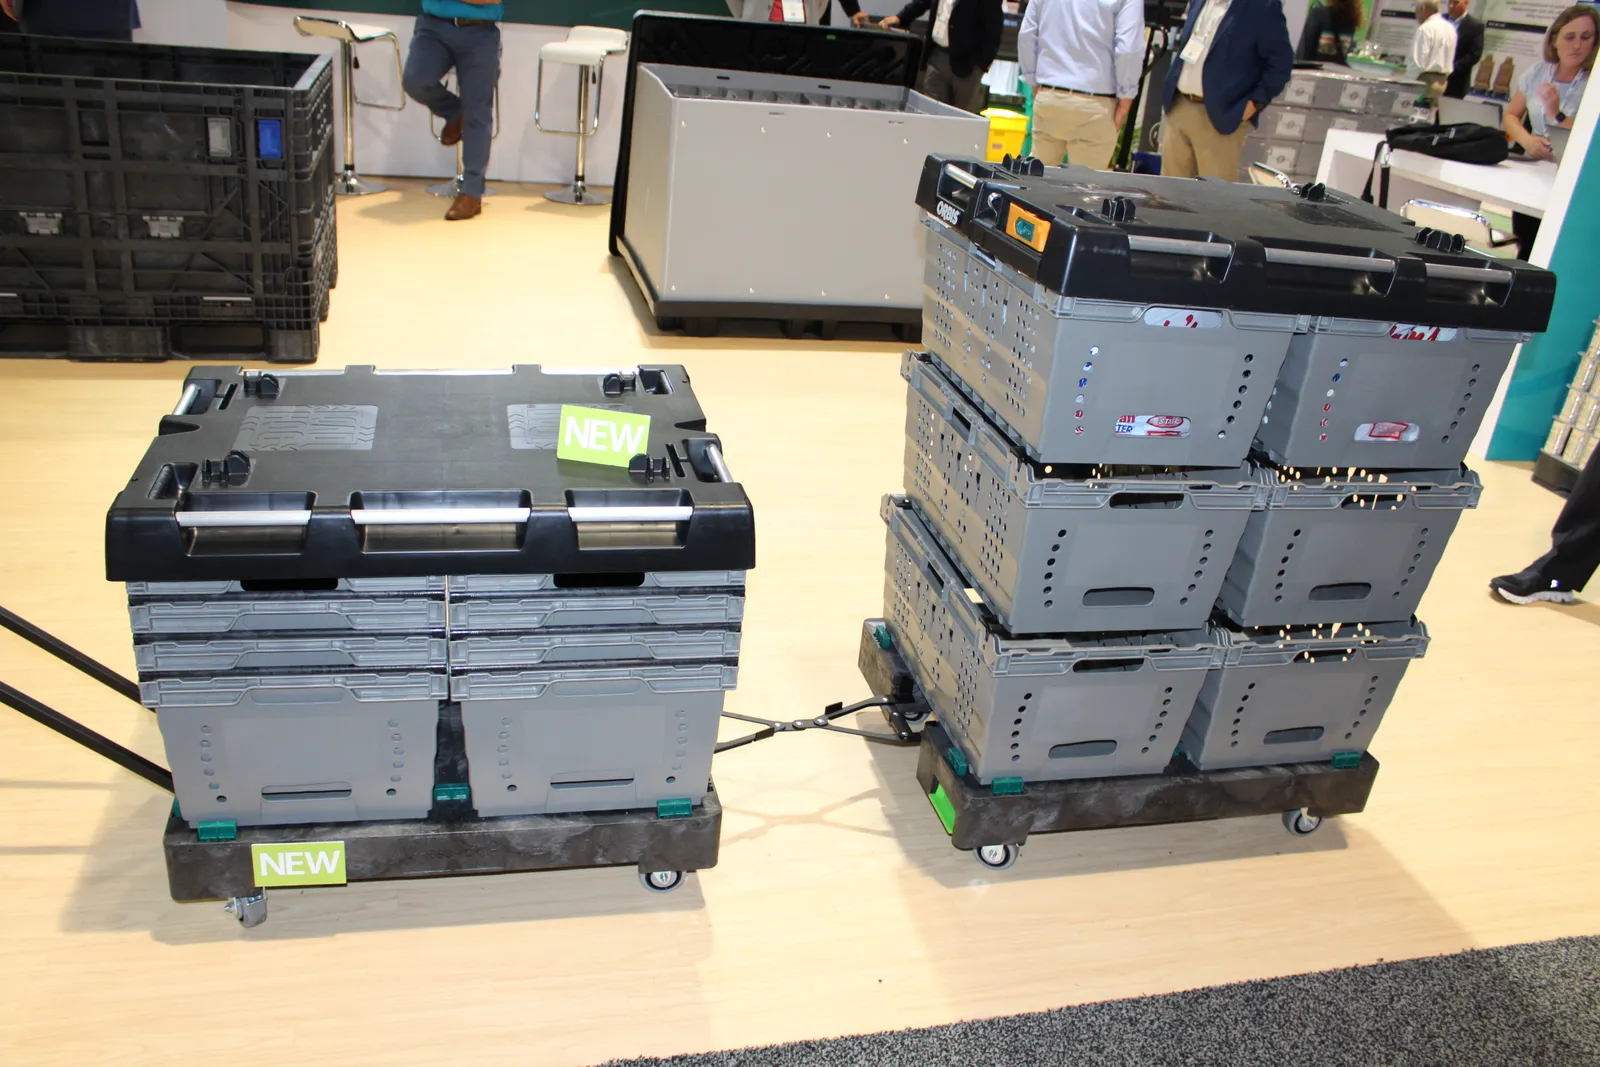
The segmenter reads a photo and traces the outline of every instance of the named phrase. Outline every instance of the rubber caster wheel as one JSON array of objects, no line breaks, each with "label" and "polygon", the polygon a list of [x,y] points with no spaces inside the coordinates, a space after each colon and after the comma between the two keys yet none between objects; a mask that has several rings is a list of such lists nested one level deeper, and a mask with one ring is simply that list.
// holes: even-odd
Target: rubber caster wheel
[{"label": "rubber caster wheel", "polygon": [[802,319],[787,319],[780,323],[781,331],[786,338],[797,340],[803,338],[807,330],[808,322]]},{"label": "rubber caster wheel", "polygon": [[824,341],[833,341],[837,339],[840,329],[840,322],[836,320],[824,320],[815,323],[815,330],[819,338]]},{"label": "rubber caster wheel", "polygon": [[261,893],[248,897],[232,897],[225,906],[225,910],[232,914],[239,924],[245,928],[257,927],[266,921],[268,914],[268,907],[265,893]]},{"label": "rubber caster wheel", "polygon": [[1288,832],[1296,836],[1307,836],[1317,831],[1323,823],[1323,817],[1310,815],[1304,808],[1283,813],[1282,822]]},{"label": "rubber caster wheel", "polygon": [[645,872],[641,871],[639,875],[642,885],[648,890],[655,893],[668,893],[680,887],[685,882],[685,871],[665,871]]},{"label": "rubber caster wheel", "polygon": [[1020,855],[1020,846],[1014,844],[983,846],[973,850],[974,856],[981,865],[992,870],[1004,870],[1012,866]]},{"label": "rubber caster wheel", "polygon": [[684,329],[688,335],[698,337],[709,337],[716,336],[720,330],[720,321],[715,318],[686,318],[684,322]]}]

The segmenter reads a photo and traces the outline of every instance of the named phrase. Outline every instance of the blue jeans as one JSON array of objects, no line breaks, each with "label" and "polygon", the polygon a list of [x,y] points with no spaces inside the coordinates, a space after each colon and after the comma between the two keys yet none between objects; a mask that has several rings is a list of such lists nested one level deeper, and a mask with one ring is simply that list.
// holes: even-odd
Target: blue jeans
[{"label": "blue jeans", "polygon": [[[497,24],[458,26],[453,21],[424,14],[417,17],[403,76],[404,92],[446,121],[462,117],[463,193],[477,198],[483,195],[493,129],[494,96],[500,72],[500,32]],[[460,96],[446,89],[441,81],[451,68],[456,70]]]}]

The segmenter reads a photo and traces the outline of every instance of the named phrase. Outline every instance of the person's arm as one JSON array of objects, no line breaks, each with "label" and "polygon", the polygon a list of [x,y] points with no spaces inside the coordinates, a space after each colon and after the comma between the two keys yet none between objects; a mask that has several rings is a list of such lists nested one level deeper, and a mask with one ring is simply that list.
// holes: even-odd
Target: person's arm
[{"label": "person's arm", "polygon": [[1277,97],[1287,85],[1293,70],[1294,60],[1294,49],[1289,37],[1281,0],[1269,0],[1263,13],[1257,41],[1257,52],[1261,72],[1257,83],[1247,98],[1241,121],[1251,121],[1261,113],[1270,101]]},{"label": "person's arm", "polygon": [[1119,131],[1138,94],[1139,85],[1143,72],[1143,57],[1146,37],[1143,0],[1123,0],[1117,10],[1115,22],[1114,59],[1114,76],[1116,97],[1115,122]]},{"label": "person's arm", "polygon": [[858,28],[866,26],[870,21],[870,17],[860,9],[858,0],[839,0],[840,8],[849,19],[853,27]]},{"label": "person's arm", "polygon": [[1548,140],[1537,136],[1527,129],[1523,121],[1527,113],[1528,103],[1524,92],[1520,89],[1515,92],[1503,111],[1503,131],[1509,139],[1523,148],[1529,158],[1537,160],[1554,160],[1553,150]]},{"label": "person's arm", "polygon": [[1030,85],[1037,85],[1037,68],[1038,36],[1040,21],[1039,13],[1047,0],[1033,0],[1027,6],[1019,29],[1018,42],[1019,79]]},{"label": "person's arm", "polygon": [[932,6],[933,0],[911,0],[897,14],[889,16],[882,20],[879,25],[885,29],[908,26],[918,18],[927,13]]}]

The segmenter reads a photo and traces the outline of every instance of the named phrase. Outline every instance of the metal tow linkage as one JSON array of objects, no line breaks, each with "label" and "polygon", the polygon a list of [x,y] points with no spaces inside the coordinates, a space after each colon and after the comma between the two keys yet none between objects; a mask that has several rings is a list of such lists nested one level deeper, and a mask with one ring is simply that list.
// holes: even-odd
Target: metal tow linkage
[{"label": "metal tow linkage", "polygon": [[[918,743],[919,738],[911,729],[905,716],[896,709],[902,703],[886,696],[875,696],[846,706],[836,702],[826,707],[823,713],[815,718],[780,721],[760,718],[731,712],[723,712],[723,717],[755,724],[763,728],[752,734],[717,744],[714,751],[718,753],[741,747],[784,733],[793,733],[815,729],[858,736],[874,742],[898,746]],[[888,708],[888,718],[895,732],[893,736],[838,725],[836,720],[872,707]]]}]

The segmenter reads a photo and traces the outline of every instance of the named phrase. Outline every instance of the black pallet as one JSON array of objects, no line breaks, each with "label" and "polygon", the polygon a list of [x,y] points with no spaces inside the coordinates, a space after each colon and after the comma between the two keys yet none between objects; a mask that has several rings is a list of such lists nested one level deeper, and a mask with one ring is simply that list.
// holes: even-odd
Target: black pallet
[{"label": "black pallet", "polygon": [[331,63],[321,56],[0,36],[0,275],[0,355],[139,360],[235,356],[304,363],[315,357],[317,323],[324,317],[336,262]]},{"label": "black pallet", "polygon": [[1560,458],[1541,450],[1532,471],[1532,481],[1563,496],[1569,495],[1577,482],[1580,471]]},{"label": "black pallet", "polygon": [[[709,787],[703,802],[684,817],[661,817],[654,809],[480,818],[472,810],[470,799],[438,800],[427,820],[239,828],[231,840],[205,840],[175,812],[162,836],[171,896],[178,901],[238,898],[264,909],[252,862],[251,845],[339,841],[345,845],[347,882],[637,865],[641,874],[703,870],[715,866],[718,858],[722,809],[714,787]],[[445,704],[441,717],[435,783],[446,786],[466,782],[466,760],[458,705]],[[251,925],[265,917],[263,911],[241,919]]]},{"label": "black pallet", "polygon": [[[1021,846],[1030,834],[1117,828],[1260,815],[1306,814],[1314,819],[1363,811],[1380,764],[1368,753],[1355,768],[1337,769],[1330,763],[1311,763],[1200,772],[1178,755],[1161,775],[1025,783],[1020,794],[1001,794],[952,766],[950,752],[958,751],[948,733],[934,720],[922,727],[917,776],[957,849],[972,850]],[[910,682],[903,658],[876,634],[882,620],[866,620],[858,658],[865,678],[877,694],[892,695]],[[919,694],[911,698],[912,714],[924,708]]]}]

